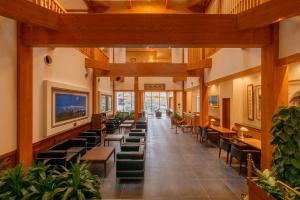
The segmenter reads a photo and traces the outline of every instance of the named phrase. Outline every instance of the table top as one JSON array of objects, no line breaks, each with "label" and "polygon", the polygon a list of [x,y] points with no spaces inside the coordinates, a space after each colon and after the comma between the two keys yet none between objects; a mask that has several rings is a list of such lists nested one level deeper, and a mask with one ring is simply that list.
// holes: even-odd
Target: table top
[{"label": "table top", "polygon": [[256,139],[252,138],[237,138],[237,140],[244,143],[257,149],[261,150],[261,140]]},{"label": "table top", "polygon": [[235,132],[229,129],[219,126],[215,126],[211,125],[210,128],[220,133],[229,134],[235,134]]},{"label": "table top", "polygon": [[121,140],[125,137],[122,135],[108,135],[103,138],[106,140]]},{"label": "table top", "polygon": [[82,160],[94,161],[103,162],[108,160],[111,155],[115,150],[115,148],[113,147],[94,147],[84,155],[81,159]]},{"label": "table top", "polygon": [[127,120],[123,121],[123,124],[132,124],[136,121],[132,120]]},{"label": "table top", "polygon": [[130,128],[134,125],[128,123],[126,124],[127,123],[123,123],[118,126],[120,127],[126,127]]}]

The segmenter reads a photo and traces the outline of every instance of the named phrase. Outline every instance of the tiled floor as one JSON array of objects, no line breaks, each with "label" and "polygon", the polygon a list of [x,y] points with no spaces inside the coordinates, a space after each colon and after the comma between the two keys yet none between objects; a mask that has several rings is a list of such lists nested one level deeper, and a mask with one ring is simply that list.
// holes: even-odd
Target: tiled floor
[{"label": "tiled floor", "polygon": [[[245,178],[238,175],[237,171],[225,164],[224,157],[219,161],[217,148],[201,144],[195,141],[195,136],[190,134],[185,133],[175,134],[175,130],[170,128],[170,123],[168,118],[156,119],[149,119],[149,132],[148,132],[145,179],[142,181],[118,181],[115,177],[115,167],[112,158],[108,165],[107,177],[102,180],[101,192],[103,199],[155,199],[159,200],[164,199],[168,200],[175,199],[196,199],[231,200],[240,199],[242,193],[247,192],[246,182]],[[93,165],[92,167],[94,172],[100,175],[103,169],[101,165]],[[114,144],[118,147],[118,142]]]}]

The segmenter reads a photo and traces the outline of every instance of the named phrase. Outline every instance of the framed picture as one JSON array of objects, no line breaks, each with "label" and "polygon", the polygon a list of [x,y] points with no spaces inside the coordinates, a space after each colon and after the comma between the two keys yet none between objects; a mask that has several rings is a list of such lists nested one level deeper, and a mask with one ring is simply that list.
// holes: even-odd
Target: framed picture
[{"label": "framed picture", "polygon": [[211,107],[219,107],[219,97],[216,95],[211,95],[209,96],[208,97],[208,105]]},{"label": "framed picture", "polygon": [[144,84],[144,90],[157,91],[164,91],[165,89],[165,84]]},{"label": "framed picture", "polygon": [[253,84],[251,84],[247,86],[247,106],[248,120],[254,120],[254,101],[253,103],[254,98],[253,91],[253,86],[254,88]]},{"label": "framed picture", "polygon": [[58,88],[52,88],[52,123],[52,127],[56,127],[62,125],[70,123],[87,118],[88,118],[88,110],[89,94],[85,92],[76,91],[60,89]]},{"label": "framed picture", "polygon": [[257,120],[261,120],[261,97],[262,99],[261,94],[261,85],[257,85],[255,88],[255,106],[256,118]]}]

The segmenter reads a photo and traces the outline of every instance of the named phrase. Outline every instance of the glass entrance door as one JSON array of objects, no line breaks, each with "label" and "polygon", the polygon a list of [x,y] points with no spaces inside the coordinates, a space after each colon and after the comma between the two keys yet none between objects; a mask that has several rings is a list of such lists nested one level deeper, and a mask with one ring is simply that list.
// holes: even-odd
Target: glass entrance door
[{"label": "glass entrance door", "polygon": [[161,112],[165,112],[167,108],[167,96],[166,92],[145,92],[144,95],[144,110],[149,113],[151,112],[155,112],[156,110],[160,110]]}]

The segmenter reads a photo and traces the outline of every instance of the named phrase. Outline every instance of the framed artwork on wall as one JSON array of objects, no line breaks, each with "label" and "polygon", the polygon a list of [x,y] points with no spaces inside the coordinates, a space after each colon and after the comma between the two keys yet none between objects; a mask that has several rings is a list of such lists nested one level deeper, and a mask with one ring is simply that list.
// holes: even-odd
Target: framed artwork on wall
[{"label": "framed artwork on wall", "polygon": [[52,88],[52,124],[51,122],[52,127],[56,127],[62,125],[70,123],[87,118],[88,118],[89,93],[77,91],[70,90],[66,90],[58,88]]},{"label": "framed artwork on wall", "polygon": [[253,86],[254,88],[253,84],[251,84],[247,86],[247,106],[248,120],[254,120],[254,101],[253,103],[254,98],[253,91]]},{"label": "framed artwork on wall", "polygon": [[209,96],[208,97],[208,105],[211,107],[219,107],[219,99],[218,95],[211,95]]},{"label": "framed artwork on wall", "polygon": [[256,118],[257,120],[261,120],[261,97],[262,99],[261,94],[261,85],[257,85],[255,88],[255,106]]}]

